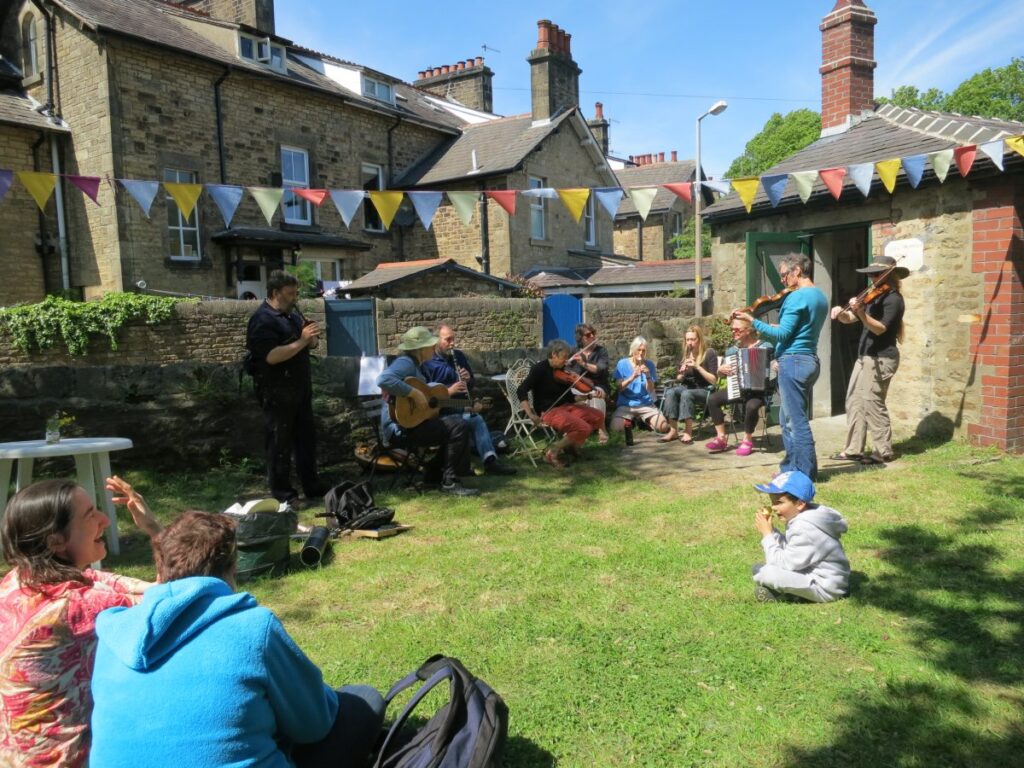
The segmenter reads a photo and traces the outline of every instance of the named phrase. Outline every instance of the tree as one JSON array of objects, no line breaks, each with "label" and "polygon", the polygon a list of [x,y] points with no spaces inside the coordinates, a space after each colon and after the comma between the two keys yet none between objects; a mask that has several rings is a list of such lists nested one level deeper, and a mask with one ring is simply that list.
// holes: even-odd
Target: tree
[{"label": "tree", "polygon": [[944,110],[947,94],[936,88],[932,88],[922,93],[916,87],[904,85],[893,89],[891,97],[876,97],[877,104],[892,104],[899,107],[908,108],[915,108],[925,110]]},{"label": "tree", "polygon": [[1024,122],[1024,58],[1013,58],[1007,66],[995,69],[986,69],[976,74],[962,83],[945,99],[944,110],[974,116],[1006,119]]},{"label": "tree", "polygon": [[[673,247],[673,253],[672,258],[679,260],[684,259],[693,259],[695,255],[694,245],[695,241],[695,225],[693,217],[689,217],[684,226],[683,231],[671,238],[669,242]],[[702,258],[710,258],[711,252],[711,233],[709,225],[705,222],[702,226]]]},{"label": "tree", "polygon": [[765,124],[761,131],[746,144],[743,155],[735,159],[726,172],[726,178],[735,178],[758,175],[795,152],[803,148],[819,138],[821,129],[820,114],[808,109],[799,109],[784,115],[775,112]]}]

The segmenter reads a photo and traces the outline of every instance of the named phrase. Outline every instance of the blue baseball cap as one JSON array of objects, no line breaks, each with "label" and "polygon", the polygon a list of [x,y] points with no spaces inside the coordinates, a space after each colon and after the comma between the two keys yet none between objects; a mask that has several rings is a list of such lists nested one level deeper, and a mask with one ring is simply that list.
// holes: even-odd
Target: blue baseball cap
[{"label": "blue baseball cap", "polygon": [[797,470],[779,473],[769,484],[755,485],[755,489],[770,494],[786,493],[804,502],[811,502],[815,495],[815,486],[808,476]]}]

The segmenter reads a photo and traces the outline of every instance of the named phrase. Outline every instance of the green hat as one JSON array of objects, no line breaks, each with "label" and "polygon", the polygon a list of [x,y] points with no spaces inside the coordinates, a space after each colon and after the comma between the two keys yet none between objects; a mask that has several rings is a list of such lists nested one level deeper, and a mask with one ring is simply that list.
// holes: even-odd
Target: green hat
[{"label": "green hat", "polygon": [[421,326],[417,326],[410,329],[403,334],[397,349],[404,351],[416,350],[436,345],[439,340],[428,328]]}]

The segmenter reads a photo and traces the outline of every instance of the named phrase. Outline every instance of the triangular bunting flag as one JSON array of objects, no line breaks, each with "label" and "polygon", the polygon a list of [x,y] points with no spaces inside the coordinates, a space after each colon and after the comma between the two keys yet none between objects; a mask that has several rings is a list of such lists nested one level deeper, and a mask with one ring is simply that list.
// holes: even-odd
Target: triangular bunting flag
[{"label": "triangular bunting flag", "polygon": [[509,216],[514,216],[516,211],[516,190],[502,190],[500,191],[491,191],[485,192],[486,196],[494,200],[507,212]]},{"label": "triangular bunting flag", "polygon": [[584,208],[585,208],[590,194],[589,188],[571,188],[569,189],[558,189],[557,191],[560,198],[570,213],[576,223],[580,222]]},{"label": "triangular bunting flag", "polygon": [[820,169],[819,174],[826,187],[836,200],[840,198],[843,186],[843,181],[847,172],[845,167],[833,167],[835,168]]},{"label": "triangular bunting flag", "polygon": [[558,197],[557,192],[554,188],[532,188],[530,189],[522,190],[521,194],[528,197],[551,199],[554,199]]},{"label": "triangular bunting flag", "polygon": [[672,183],[661,185],[663,186],[687,202],[692,204],[692,197],[693,185],[689,182],[684,183]]},{"label": "triangular bunting flag", "polygon": [[639,187],[628,190],[630,197],[641,217],[641,219],[645,221],[658,191],[658,187]]},{"label": "triangular bunting flag", "polygon": [[902,165],[908,180],[912,188],[917,188],[923,175],[926,158],[925,154],[916,154],[918,155],[907,156],[902,158]]},{"label": "triangular bunting flag", "polygon": [[1010,148],[1012,150],[1023,156],[1024,156],[1024,135],[1020,136],[1016,136],[1005,139],[1006,143]]},{"label": "triangular bunting flag", "polygon": [[291,188],[290,191],[299,197],[310,202],[319,208],[328,196],[328,190],[322,189]]},{"label": "triangular bunting flag", "polygon": [[848,166],[847,170],[850,177],[860,192],[866,197],[869,195],[875,166],[871,163],[862,163]]},{"label": "triangular bunting flag", "polygon": [[190,218],[196,203],[202,191],[202,185],[198,184],[169,182],[164,182],[163,186],[167,192],[173,198],[182,214],[186,220]]},{"label": "triangular bunting flag", "polygon": [[801,171],[789,173],[802,202],[806,203],[809,198],[814,183],[818,176],[818,171]]},{"label": "triangular bunting flag", "polygon": [[730,180],[704,180],[701,184],[723,195],[726,195],[731,191]]},{"label": "triangular bunting flag", "polygon": [[13,182],[14,174],[13,170],[8,170],[0,169],[0,200],[2,200],[8,191]]},{"label": "triangular bunting flag", "polygon": [[898,158],[878,162],[874,165],[885,188],[891,195],[894,189],[896,179],[900,166],[900,161]]},{"label": "triangular bunting flag", "polygon": [[447,196],[455,208],[460,219],[465,226],[469,224],[475,211],[478,198],[478,193],[474,192],[447,192]]},{"label": "triangular bunting flag", "polygon": [[385,229],[389,229],[394,217],[398,210],[404,197],[404,193],[400,191],[369,191],[369,196],[380,217]]},{"label": "triangular bunting flag", "polygon": [[972,144],[958,147],[953,149],[954,158],[961,176],[966,178],[969,173],[975,159],[977,151],[977,146]]},{"label": "triangular bunting flag", "polygon": [[159,183],[155,181],[146,181],[117,179],[117,180],[138,204],[147,218],[149,218],[152,204],[156,194],[159,189]]},{"label": "triangular bunting flag", "polygon": [[98,191],[101,181],[101,177],[91,177],[75,175],[67,175],[66,178],[98,205]]},{"label": "triangular bunting flag", "polygon": [[978,146],[979,151],[988,156],[1001,172],[1004,168],[1003,163],[1004,143],[1002,139],[998,139]]},{"label": "triangular bunting flag", "polygon": [[952,162],[954,153],[952,149],[945,149],[928,155],[929,161],[940,183],[944,182],[948,174],[948,171]]},{"label": "triangular bunting flag", "polygon": [[784,193],[784,191],[789,179],[789,174],[785,173],[773,174],[763,175],[760,180],[763,188],[771,203],[773,208],[777,207]]},{"label": "triangular bunting flag", "polygon": [[256,201],[262,212],[269,226],[270,225],[283,197],[284,189],[279,188],[257,187],[247,187],[250,193]]},{"label": "triangular bunting flag", "polygon": [[442,200],[443,196],[441,192],[429,191],[411,191],[405,193],[410,199],[417,214],[426,231],[431,228],[432,220]]},{"label": "triangular bunting flag", "polygon": [[606,211],[610,217],[614,219],[618,211],[621,201],[624,196],[624,191],[619,187],[606,187],[602,188],[596,188],[592,191],[596,199]]},{"label": "triangular bunting flag", "polygon": [[365,197],[365,192],[358,190],[345,190],[335,189],[330,191],[330,196],[347,228],[350,228],[352,219]]},{"label": "triangular bunting flag", "polygon": [[732,180],[732,186],[736,190],[748,213],[750,213],[752,208],[752,204],[756,194],[759,181],[758,177],[745,177]]},{"label": "triangular bunting flag", "polygon": [[53,192],[56,185],[56,176],[51,173],[22,171],[16,173],[17,178],[28,190],[36,202],[40,210],[45,210],[45,206]]},{"label": "triangular bunting flag", "polygon": [[244,188],[240,186],[212,184],[207,184],[206,189],[222,214],[226,228],[230,228],[231,222],[244,194]]}]

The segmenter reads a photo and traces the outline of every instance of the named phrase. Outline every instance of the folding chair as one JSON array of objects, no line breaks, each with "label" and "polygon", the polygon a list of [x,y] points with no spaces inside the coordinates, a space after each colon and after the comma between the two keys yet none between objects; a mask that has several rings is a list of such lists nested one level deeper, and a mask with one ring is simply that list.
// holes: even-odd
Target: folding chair
[{"label": "folding chair", "polygon": [[[761,450],[766,451],[773,447],[772,439],[768,430],[772,420],[771,404],[776,390],[776,379],[767,379],[763,400],[763,404],[760,409],[759,420],[761,431],[757,438],[761,444]],[[740,443],[739,425],[743,423],[743,413],[741,409],[744,404],[743,402],[736,402],[731,405],[730,418],[732,426],[732,431],[736,444]]]},{"label": "folding chair", "polygon": [[387,402],[384,397],[374,397],[359,401],[365,423],[372,431],[375,441],[366,454],[361,456],[357,451],[357,458],[364,462],[364,474],[368,474],[367,480],[372,485],[377,469],[386,466],[393,468],[394,472],[390,488],[394,488],[400,478],[404,477],[406,486],[414,486],[420,478],[421,469],[441,446],[432,446],[412,448],[393,438],[388,443],[384,439],[381,424],[381,413]]},{"label": "folding chair", "polygon": [[[533,363],[525,359],[519,359],[508,370],[504,385],[511,412],[510,418],[504,432],[516,445],[511,455],[525,454],[536,469],[537,465],[535,454],[542,454],[548,445],[557,438],[557,432],[546,425],[537,426],[527,415],[520,403],[516,391],[526,378]],[[535,433],[540,433],[545,444],[538,444]],[[532,393],[529,402],[533,406]]]}]

